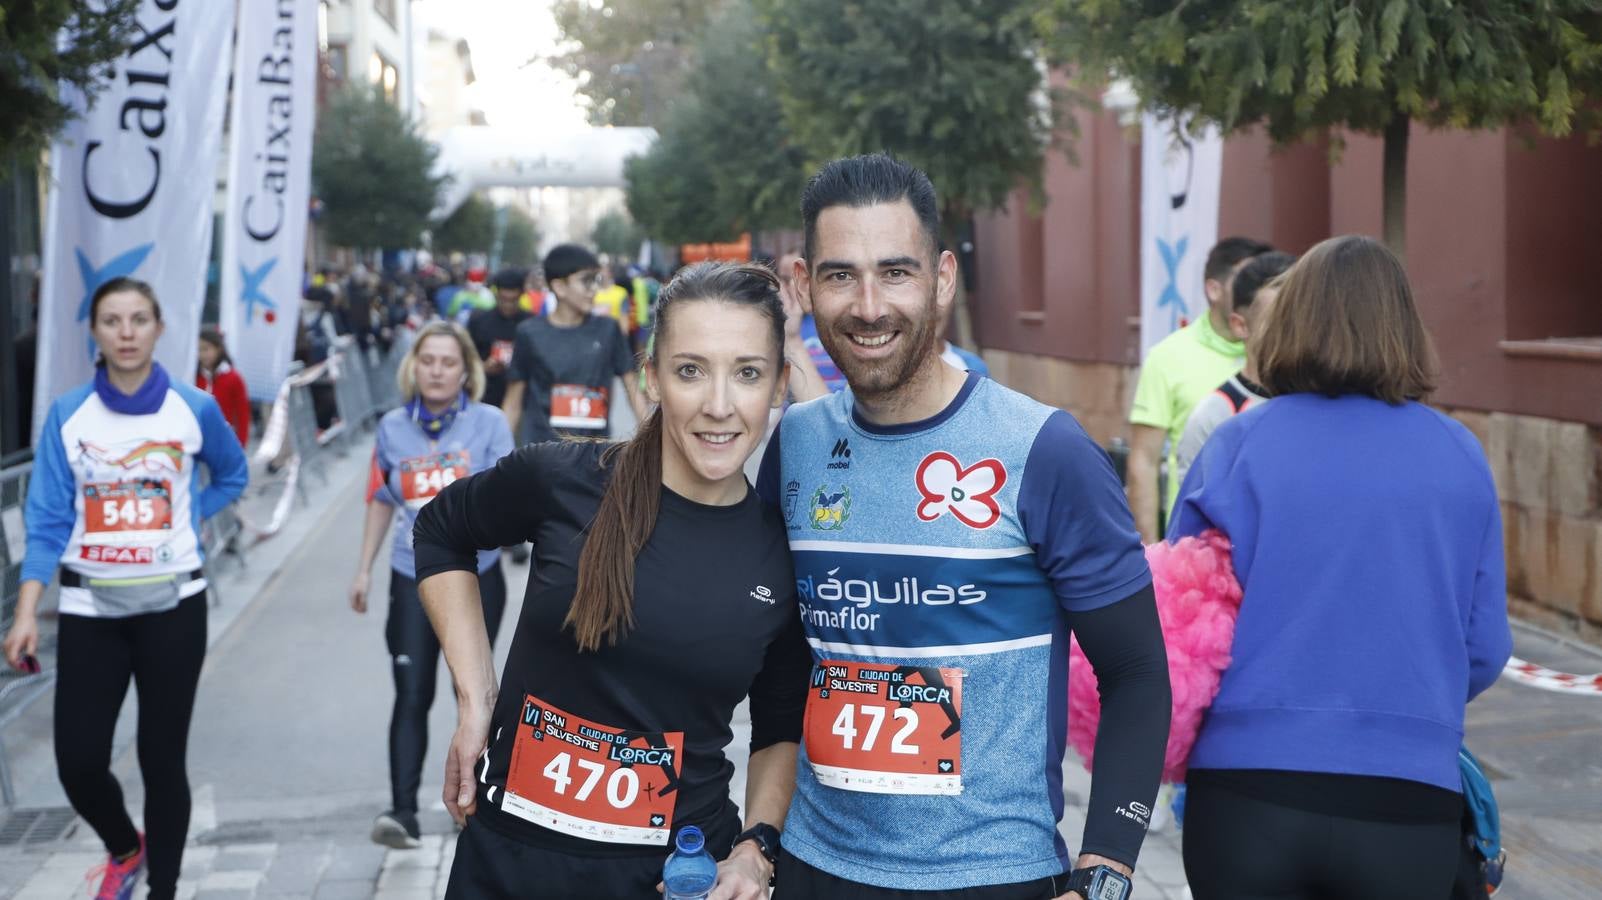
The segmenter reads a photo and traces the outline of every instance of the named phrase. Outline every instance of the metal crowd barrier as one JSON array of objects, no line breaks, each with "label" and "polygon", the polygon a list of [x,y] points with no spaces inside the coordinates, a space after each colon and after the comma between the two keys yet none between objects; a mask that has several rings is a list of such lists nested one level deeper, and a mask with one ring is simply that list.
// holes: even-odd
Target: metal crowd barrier
[{"label": "metal crowd barrier", "polygon": [[[0,470],[0,565],[3,570],[3,591],[0,595],[0,634],[8,633],[14,618],[20,585],[20,574],[26,543],[26,532],[22,514],[32,467],[30,462]],[[0,738],[7,727],[55,683],[56,671],[53,665],[45,665],[37,675],[18,672],[0,662]],[[16,804],[7,751],[0,740],[0,793],[7,808]],[[38,655],[43,658],[53,655],[55,635],[42,633]]]}]

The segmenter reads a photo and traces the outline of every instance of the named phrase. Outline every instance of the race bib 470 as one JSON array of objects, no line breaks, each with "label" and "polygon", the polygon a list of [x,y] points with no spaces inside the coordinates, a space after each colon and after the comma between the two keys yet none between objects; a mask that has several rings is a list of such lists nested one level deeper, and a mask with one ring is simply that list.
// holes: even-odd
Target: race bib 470
[{"label": "race bib 470", "polygon": [[621,729],[593,722],[526,695],[511,755],[502,811],[555,831],[599,842],[667,846],[672,826],[684,744],[682,732],[651,733]]},{"label": "race bib 470", "polygon": [[816,778],[821,784],[845,790],[895,794],[952,795],[962,793],[961,734],[962,671],[958,669],[825,660],[814,668],[805,711],[804,729],[807,755]]}]

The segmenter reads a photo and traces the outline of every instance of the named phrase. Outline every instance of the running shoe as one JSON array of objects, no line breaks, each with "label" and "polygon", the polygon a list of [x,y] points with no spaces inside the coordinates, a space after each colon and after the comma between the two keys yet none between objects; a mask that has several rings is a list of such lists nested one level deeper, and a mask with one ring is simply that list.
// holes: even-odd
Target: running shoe
[{"label": "running shoe", "polygon": [[416,813],[391,810],[376,817],[371,833],[371,839],[376,843],[396,849],[413,849],[420,846],[420,831]]},{"label": "running shoe", "polygon": [[98,889],[94,896],[96,900],[131,900],[146,863],[145,837],[141,833],[139,850],[127,860],[119,861],[109,855],[106,862],[91,869],[84,879],[91,884],[99,878]]}]

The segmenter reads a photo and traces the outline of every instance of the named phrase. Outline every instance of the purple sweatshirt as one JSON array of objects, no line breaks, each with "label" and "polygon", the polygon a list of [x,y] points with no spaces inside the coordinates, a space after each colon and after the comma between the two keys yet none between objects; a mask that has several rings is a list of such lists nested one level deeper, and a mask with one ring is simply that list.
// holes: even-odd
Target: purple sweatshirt
[{"label": "purple sweatshirt", "polygon": [[1460,791],[1457,759],[1467,702],[1494,682],[1511,652],[1501,526],[1496,488],[1480,445],[1462,424],[1418,402],[1394,406],[1362,396],[1291,394],[1234,417],[1214,431],[1183,483],[1168,535],[1170,541],[1216,527],[1232,539],[1235,571],[1245,591],[1229,665],[1189,760],[1192,768],[1283,770],[1396,777]]}]

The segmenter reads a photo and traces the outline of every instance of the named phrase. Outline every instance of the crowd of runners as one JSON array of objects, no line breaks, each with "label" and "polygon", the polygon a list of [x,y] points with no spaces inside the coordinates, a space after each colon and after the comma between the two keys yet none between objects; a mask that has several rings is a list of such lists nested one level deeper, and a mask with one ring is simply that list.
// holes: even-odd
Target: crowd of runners
[{"label": "crowd of runners", "polygon": [[[1174,792],[1160,789],[1179,692],[1146,545],[1221,533],[1243,597],[1219,688],[1188,751],[1183,834],[1186,873],[1195,898],[1445,898],[1475,879],[1459,763],[1466,703],[1492,683],[1511,650],[1497,493],[1480,446],[1460,424],[1427,406],[1436,364],[1401,264],[1378,242],[1331,238],[1296,258],[1248,238],[1223,239],[1206,261],[1207,312],[1150,351],[1134,398],[1128,484],[1072,416],[990,380],[982,360],[944,340],[960,278],[956,256],[942,247],[936,188],[920,170],[879,154],[827,163],[800,197],[802,244],[769,263],[695,263],[661,284],[643,271],[609,271],[587,247],[559,244],[536,271],[479,272],[387,324],[415,330],[398,372],[403,404],[378,422],[350,606],[360,614],[383,589],[395,694],[389,734],[390,805],[373,822],[373,841],[416,848],[424,764],[441,653],[457,703],[442,800],[460,829],[447,898],[658,897],[668,854],[701,841],[718,861],[713,899],[1124,898],[1140,894],[1140,845]],[[204,390],[173,379],[152,358],[162,330],[160,301],[147,284],[118,278],[93,293],[89,319],[101,356],[94,380],[53,403],[36,453],[20,604],[3,649],[12,666],[27,666],[38,647],[38,599],[52,579],[61,582],[56,756],[69,800],[107,848],[100,897],[124,898],[146,874],[153,899],[175,895],[190,809],[184,752],[206,639],[200,523],[245,489],[244,423],[223,414],[226,350],[203,355]],[[1101,706],[1084,834],[1061,835],[1071,636],[1094,669]],[[113,726],[131,680],[141,695],[138,750],[147,801],[140,833],[110,770]],[[503,672],[491,653],[507,603],[503,548],[529,573]],[[732,719],[749,702],[750,754],[745,796],[730,796]],[[613,415],[626,403],[639,425],[614,441]],[[387,535],[392,542],[382,586],[370,574]]]}]

